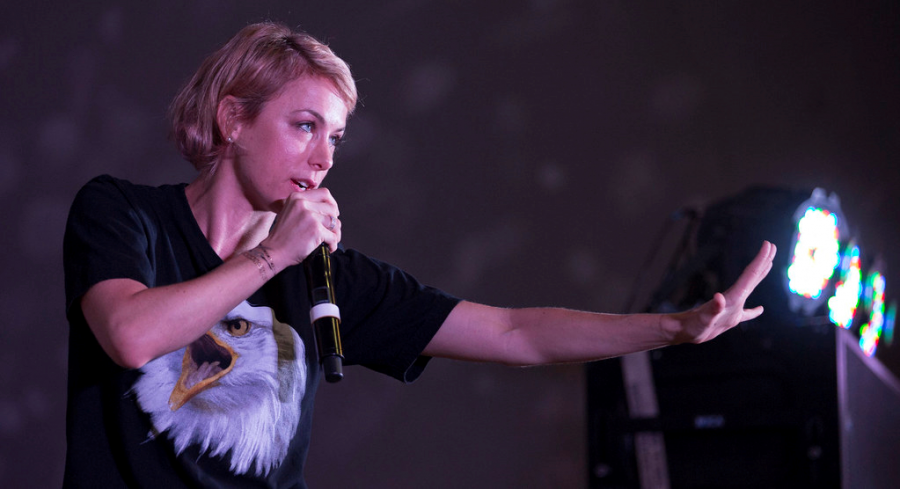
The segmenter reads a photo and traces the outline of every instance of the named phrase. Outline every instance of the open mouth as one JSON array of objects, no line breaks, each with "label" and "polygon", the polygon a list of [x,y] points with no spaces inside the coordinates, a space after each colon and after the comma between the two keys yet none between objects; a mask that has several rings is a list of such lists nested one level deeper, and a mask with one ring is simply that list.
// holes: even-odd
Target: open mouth
[{"label": "open mouth", "polygon": [[309,190],[310,186],[307,182],[294,180],[293,183],[301,190],[299,191],[304,191]]},{"label": "open mouth", "polygon": [[232,370],[238,354],[226,344],[222,343],[211,331],[186,347],[182,363],[182,369],[181,374],[170,396],[169,405],[171,410],[175,411],[201,392],[215,385],[217,381]]}]

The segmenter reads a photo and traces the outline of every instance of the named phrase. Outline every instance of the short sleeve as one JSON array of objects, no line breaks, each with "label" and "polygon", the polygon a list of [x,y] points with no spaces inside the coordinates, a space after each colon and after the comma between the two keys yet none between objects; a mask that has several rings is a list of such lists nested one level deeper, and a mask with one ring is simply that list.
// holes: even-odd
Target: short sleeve
[{"label": "short sleeve", "polygon": [[336,299],[341,309],[342,341],[346,364],[359,364],[406,382],[412,382],[421,374],[429,358],[420,355],[459,300],[441,290],[422,284],[411,275],[396,267],[366,256],[353,250],[336,251],[333,255]]},{"label": "short sleeve", "polygon": [[92,286],[104,280],[116,278],[129,278],[152,287],[152,265],[148,255],[148,231],[141,218],[117,182],[112,177],[102,176],[89,181],[77,194],[70,209],[64,236],[63,249],[67,317],[72,313],[72,306]]}]

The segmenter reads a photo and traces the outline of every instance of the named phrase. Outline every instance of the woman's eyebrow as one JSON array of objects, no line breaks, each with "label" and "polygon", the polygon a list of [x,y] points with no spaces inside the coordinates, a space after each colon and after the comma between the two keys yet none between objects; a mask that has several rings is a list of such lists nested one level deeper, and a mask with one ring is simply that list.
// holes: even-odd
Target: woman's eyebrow
[{"label": "woman's eyebrow", "polygon": [[[310,114],[316,119],[320,122],[325,123],[326,121],[323,115],[317,111],[313,109],[298,109],[291,111],[291,114],[295,114],[299,112],[305,112]],[[343,131],[346,129],[346,125],[335,129],[335,131]]]}]

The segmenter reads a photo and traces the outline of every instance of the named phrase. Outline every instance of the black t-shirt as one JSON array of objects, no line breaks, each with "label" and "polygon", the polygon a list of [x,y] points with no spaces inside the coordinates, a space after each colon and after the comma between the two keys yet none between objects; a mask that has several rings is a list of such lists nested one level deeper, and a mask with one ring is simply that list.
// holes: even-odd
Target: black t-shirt
[{"label": "black t-shirt", "polygon": [[[66,308],[70,326],[65,487],[259,487],[304,488],[303,467],[308,449],[314,396],[321,375],[309,315],[309,301],[302,266],[288,267],[223,318],[208,333],[185,348],[166,354],[133,371],[117,366],[101,348],[80,311],[80,298],[94,283],[113,278],[130,278],[151,287],[170,285],[202,276],[222,263],[196,223],[184,193],[184,184],[147,187],[104,176],[92,180],[79,192],[71,208],[64,241]],[[346,365],[361,364],[409,383],[421,374],[428,359],[419,355],[459,300],[422,284],[399,269],[352,250],[340,250],[332,254],[335,296],[342,315],[341,335]],[[179,325],[159,324],[159,328],[175,328]]]}]

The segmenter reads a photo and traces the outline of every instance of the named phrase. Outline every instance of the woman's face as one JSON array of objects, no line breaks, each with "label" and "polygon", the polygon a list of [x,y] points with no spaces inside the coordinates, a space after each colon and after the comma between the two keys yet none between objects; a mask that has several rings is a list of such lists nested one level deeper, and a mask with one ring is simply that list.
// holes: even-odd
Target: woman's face
[{"label": "woman's face", "polygon": [[255,120],[248,123],[237,123],[231,134],[235,141],[236,151],[235,162],[238,181],[244,195],[255,209],[279,212],[284,199],[292,192],[316,188],[321,184],[333,163],[334,152],[344,133],[348,111],[344,102],[338,95],[332,83],[325,78],[305,76],[286,84],[274,98],[266,102]]}]

